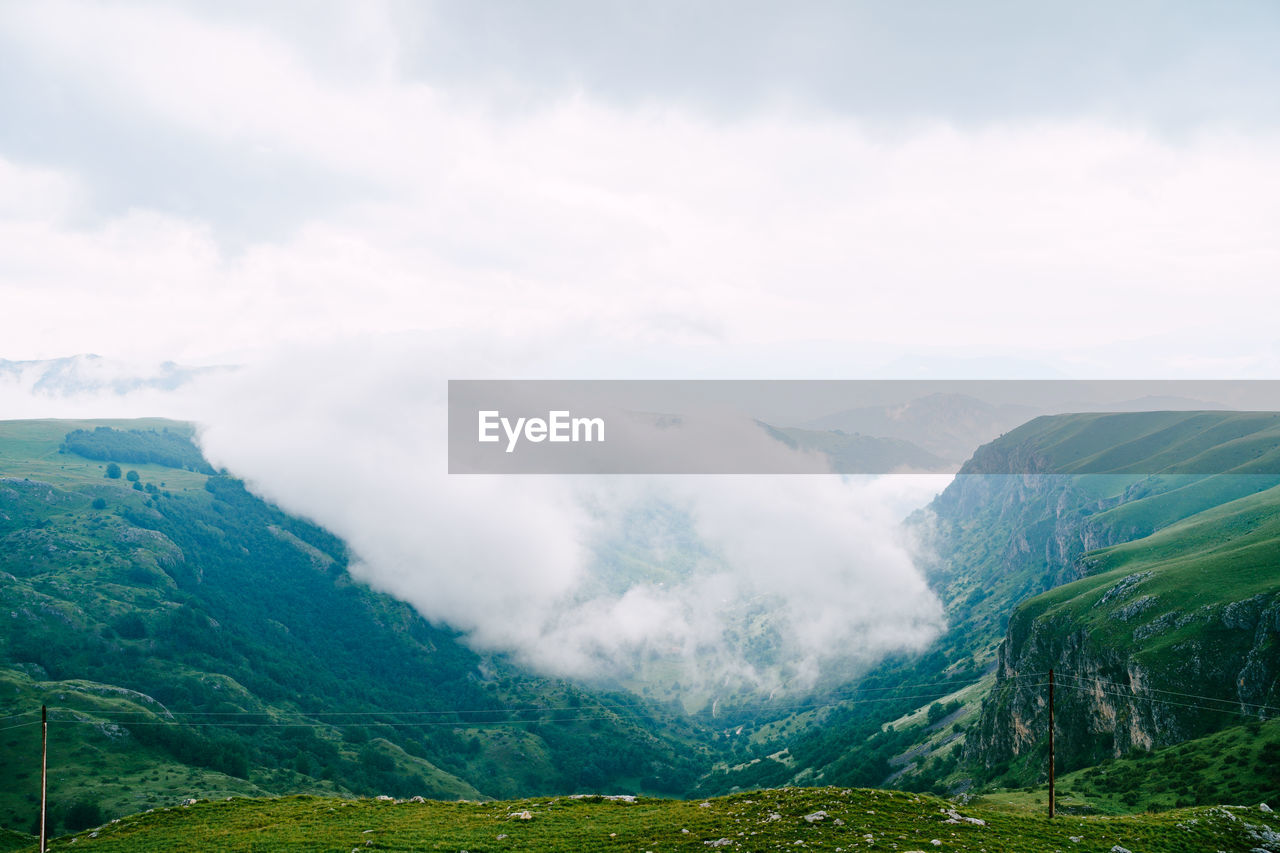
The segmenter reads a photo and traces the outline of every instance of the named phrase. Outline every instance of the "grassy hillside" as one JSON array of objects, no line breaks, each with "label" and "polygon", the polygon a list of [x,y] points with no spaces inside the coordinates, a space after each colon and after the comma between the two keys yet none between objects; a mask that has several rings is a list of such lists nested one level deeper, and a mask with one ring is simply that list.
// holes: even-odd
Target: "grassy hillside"
[{"label": "grassy hillside", "polygon": [[1039,417],[979,449],[961,471],[970,474],[1014,474],[1043,473],[1070,474],[1280,474],[1280,412],[1157,411],[1153,412],[1073,414]]},{"label": "grassy hillside", "polygon": [[[1022,606],[1010,629],[1015,637],[1027,630],[1026,620],[1062,618],[1085,630],[1098,642],[1129,645],[1134,658],[1158,664],[1177,652],[1175,648],[1205,630],[1212,609],[1260,596],[1266,599],[1280,592],[1280,487],[1276,487],[1199,512],[1143,538],[1090,553],[1083,559],[1091,575],[1035,598]],[[1184,620],[1180,617],[1205,609],[1204,619]],[[1117,591],[1116,585],[1128,578],[1134,579]]]},{"label": "grassy hillside", "polygon": [[708,753],[687,723],[627,694],[594,692],[525,672],[499,657],[477,655],[452,633],[424,621],[408,606],[354,583],[346,572],[346,546],[329,533],[257,500],[232,476],[122,460],[118,478],[107,477],[112,460],[90,460],[63,450],[64,435],[76,429],[142,429],[127,441],[97,441],[98,447],[126,446],[132,454],[153,435],[157,449],[171,455],[185,427],[168,422],[0,422],[0,613],[0,718],[25,714],[0,725],[0,825],[28,832],[38,797],[38,728],[28,725],[41,702],[51,706],[51,815],[58,830],[193,796],[246,795],[303,791],[477,798],[600,788],[657,792],[686,790]]},{"label": "grassy hillside", "polygon": [[32,838],[24,834],[4,829],[0,829],[0,851],[7,851],[18,850],[31,847],[32,843]]},{"label": "grassy hillside", "polygon": [[[1086,554],[1080,564],[1092,574],[1024,602],[1010,621],[1001,677],[1055,669],[1060,673],[1059,747],[1064,769],[1199,737],[1248,718],[1280,714],[1280,486],[1209,508],[1138,539]],[[1028,742],[1009,730],[1011,719],[1027,730],[1043,729],[1042,696],[1004,681],[998,684],[982,724],[986,758],[994,762],[1027,751]]]},{"label": "grassy hillside", "polygon": [[1058,786],[1070,802],[1086,805],[1101,812],[1114,814],[1142,810],[1166,809],[1218,802],[1251,803],[1280,801],[1280,719],[1234,726],[1201,738],[1149,752],[1138,750],[1121,759],[1113,759],[1062,776]]},{"label": "grassy hillside", "polygon": [[871,849],[908,851],[939,850],[1033,853],[1067,850],[1104,852],[1120,848],[1148,853],[1258,849],[1280,850],[1276,816],[1255,808],[1212,808],[1119,818],[1046,817],[1007,809],[958,804],[923,795],[831,788],[762,790],[708,801],[558,797],[484,803],[398,802],[309,797],[201,802],[136,816],[56,842],[51,849],[180,853],[184,851],[343,851],[354,850],[589,851]]},{"label": "grassy hillside", "polygon": [[[1049,573],[1058,579],[1052,589],[1024,598],[1010,616],[994,687],[976,729],[969,731],[967,752],[979,776],[1000,777],[1005,784],[1035,782],[1042,774],[1046,724],[1043,677],[1030,677],[1052,668],[1059,674],[1058,743],[1060,768],[1068,770],[1201,737],[1252,717],[1273,715],[1280,706],[1280,491],[1273,467],[1280,454],[1280,417],[1269,413],[1145,413],[1122,415],[1076,415],[1038,419],[982,449],[967,469],[990,472],[1021,464],[1039,475],[971,474],[942,502],[959,559],[984,559],[983,570],[997,582]],[[1222,801],[1233,790],[1206,766],[1202,778],[1178,784],[1184,796],[1150,800],[1133,784],[1124,804]],[[1023,521],[1038,511],[1042,533],[1034,539],[1027,524],[1000,527],[1011,516]],[[990,523],[999,536],[972,524],[974,518]]]}]

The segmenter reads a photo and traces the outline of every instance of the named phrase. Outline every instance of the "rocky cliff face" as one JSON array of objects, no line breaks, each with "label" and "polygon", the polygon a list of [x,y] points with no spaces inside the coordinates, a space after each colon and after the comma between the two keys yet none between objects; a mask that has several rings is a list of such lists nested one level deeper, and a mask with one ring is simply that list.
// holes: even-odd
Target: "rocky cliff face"
[{"label": "rocky cliff face", "polygon": [[[1151,573],[1140,572],[1126,576],[1102,592],[1093,608],[1122,631],[1100,631],[1081,625],[1077,612],[1067,608],[1025,608],[1016,615],[1000,648],[996,684],[966,745],[966,758],[991,770],[1044,750],[1048,724],[1047,671],[1054,668],[1057,684],[1055,708],[1058,767],[1064,772],[1137,749],[1147,750],[1183,741],[1240,722],[1241,716],[1268,716],[1263,706],[1275,707],[1280,698],[1280,594],[1262,594],[1188,611],[1162,610],[1158,597],[1142,593]],[[1035,779],[1043,767],[1034,763],[1025,769],[1023,779]],[[1222,701],[1205,701],[1202,696],[1221,697]]]},{"label": "rocky cliff face", "polygon": [[1280,432],[1273,417],[1251,413],[1154,413],[1126,415],[1069,415],[1037,419],[980,448],[922,518],[935,559],[926,570],[947,606],[950,628],[942,643],[952,660],[968,651],[980,663],[997,642],[996,683],[966,738],[965,759],[994,777],[1012,771],[1012,781],[1028,782],[1044,771],[1038,755],[1047,749],[1047,671],[1057,673],[1056,732],[1060,768],[1069,769],[1138,749],[1168,745],[1241,722],[1241,714],[1274,715],[1280,704],[1280,475]]},{"label": "rocky cliff face", "polygon": [[1004,621],[1014,603],[1082,577],[1089,571],[1086,553],[1131,539],[1142,531],[1099,518],[1100,514],[1132,498],[1136,490],[1130,478],[1116,478],[1104,488],[1078,477],[1054,474],[961,474],[933,504],[928,549],[937,559],[926,567],[932,582],[948,606],[952,630],[964,635],[973,648],[995,641],[1005,629]]}]

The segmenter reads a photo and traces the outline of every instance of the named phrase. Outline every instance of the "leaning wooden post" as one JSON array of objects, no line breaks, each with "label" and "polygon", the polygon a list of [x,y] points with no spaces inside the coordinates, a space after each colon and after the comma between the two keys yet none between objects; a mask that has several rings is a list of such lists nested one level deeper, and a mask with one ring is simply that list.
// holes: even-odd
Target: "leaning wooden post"
[{"label": "leaning wooden post", "polygon": [[1054,718],[1054,671],[1051,667],[1049,671],[1049,755],[1048,778],[1048,814],[1051,819],[1055,816],[1055,738],[1054,731],[1055,727]]},{"label": "leaning wooden post", "polygon": [[42,735],[41,801],[40,828],[40,853],[46,853],[46,844],[47,840],[46,825],[47,790],[47,707],[42,704],[41,713]]}]

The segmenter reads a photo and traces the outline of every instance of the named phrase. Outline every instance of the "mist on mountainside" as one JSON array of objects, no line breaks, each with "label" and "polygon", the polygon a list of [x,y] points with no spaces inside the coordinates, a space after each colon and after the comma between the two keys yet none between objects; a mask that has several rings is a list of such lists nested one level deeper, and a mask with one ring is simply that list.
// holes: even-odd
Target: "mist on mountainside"
[{"label": "mist on mountainside", "polygon": [[254,491],[335,531],[354,549],[353,576],[410,603],[429,619],[461,630],[475,648],[506,652],[545,673],[624,681],[661,672],[684,690],[809,688],[830,671],[844,675],[893,651],[921,649],[941,630],[941,608],[917,568],[899,521],[945,486],[948,477],[593,477],[447,476],[443,381],[426,378],[416,353],[391,349],[331,352],[270,363],[201,382],[198,407],[201,445],[212,463],[243,477]]}]

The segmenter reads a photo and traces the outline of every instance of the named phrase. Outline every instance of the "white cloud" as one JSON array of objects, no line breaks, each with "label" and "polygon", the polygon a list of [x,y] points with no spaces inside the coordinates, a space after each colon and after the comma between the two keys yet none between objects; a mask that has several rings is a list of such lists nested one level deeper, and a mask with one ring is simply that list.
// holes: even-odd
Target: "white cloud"
[{"label": "white cloud", "polygon": [[[495,112],[461,88],[446,90],[396,75],[395,53],[405,49],[379,7],[355,16],[351,69],[335,75],[284,30],[163,7],[56,2],[4,6],[0,29],[64,86],[106,109],[213,146],[200,154],[217,159],[268,149],[277,162],[306,163],[323,180],[350,184],[345,203],[303,214],[280,232],[251,234],[229,249],[216,216],[142,208],[94,213],[94,171],[62,171],[0,159],[0,186],[11,189],[0,208],[0,298],[28,320],[5,338],[8,357],[54,356],[85,350],[197,360],[243,359],[256,349],[367,333],[420,330],[476,341],[607,341],[617,349],[708,346],[742,348],[826,340],[879,345],[900,355],[922,346],[972,351],[984,346],[1066,361],[1117,344],[1135,354],[1159,336],[1183,335],[1150,360],[1171,364],[1207,325],[1223,330],[1191,354],[1208,364],[1225,342],[1267,341],[1280,263],[1280,147],[1273,132],[1200,129],[1176,139],[1099,120],[1007,120],[962,127],[927,121],[885,127],[837,113],[773,106],[727,118],[657,101],[626,107],[570,92],[515,111]],[[119,161],[116,179],[148,166]],[[190,168],[235,168],[196,159]]]},{"label": "white cloud", "polygon": [[[432,376],[438,363],[430,346],[404,344],[320,349],[203,381],[187,400],[202,421],[201,442],[211,461],[244,477],[255,491],[343,536],[354,551],[353,576],[412,604],[429,619],[456,627],[477,647],[506,652],[541,670],[576,676],[630,678],[658,659],[676,663],[685,686],[811,684],[829,666],[865,666],[891,651],[921,648],[941,628],[941,607],[925,584],[896,528],[903,516],[942,488],[947,479],[910,477],[850,483],[836,477],[699,477],[610,478],[447,476],[443,384]],[[664,546],[682,523],[698,545]],[[670,514],[639,524],[633,515],[666,506]]]},{"label": "white cloud", "polygon": [[[944,127],[924,128],[890,144],[853,124],[819,119],[716,125],[681,116],[631,116],[577,102],[512,124],[482,125],[467,134],[487,142],[455,156],[472,160],[464,170],[408,161],[402,198],[369,201],[302,226],[286,239],[225,252],[211,225],[140,210],[95,225],[77,224],[76,192],[34,193],[0,222],[0,287],[6,304],[30,320],[7,337],[8,356],[56,356],[86,350],[213,360],[267,346],[379,331],[427,330],[491,340],[595,338],[633,345],[750,344],[851,339],[909,349],[911,344],[965,347],[982,340],[1029,352],[1064,352],[1217,325],[1236,337],[1268,339],[1266,316],[1277,307],[1271,283],[1280,269],[1280,154],[1271,140],[1216,135],[1178,146],[1136,133],[1095,126],[1013,127],[971,134]],[[9,182],[54,181],[60,189],[76,181],[4,163]]]}]

